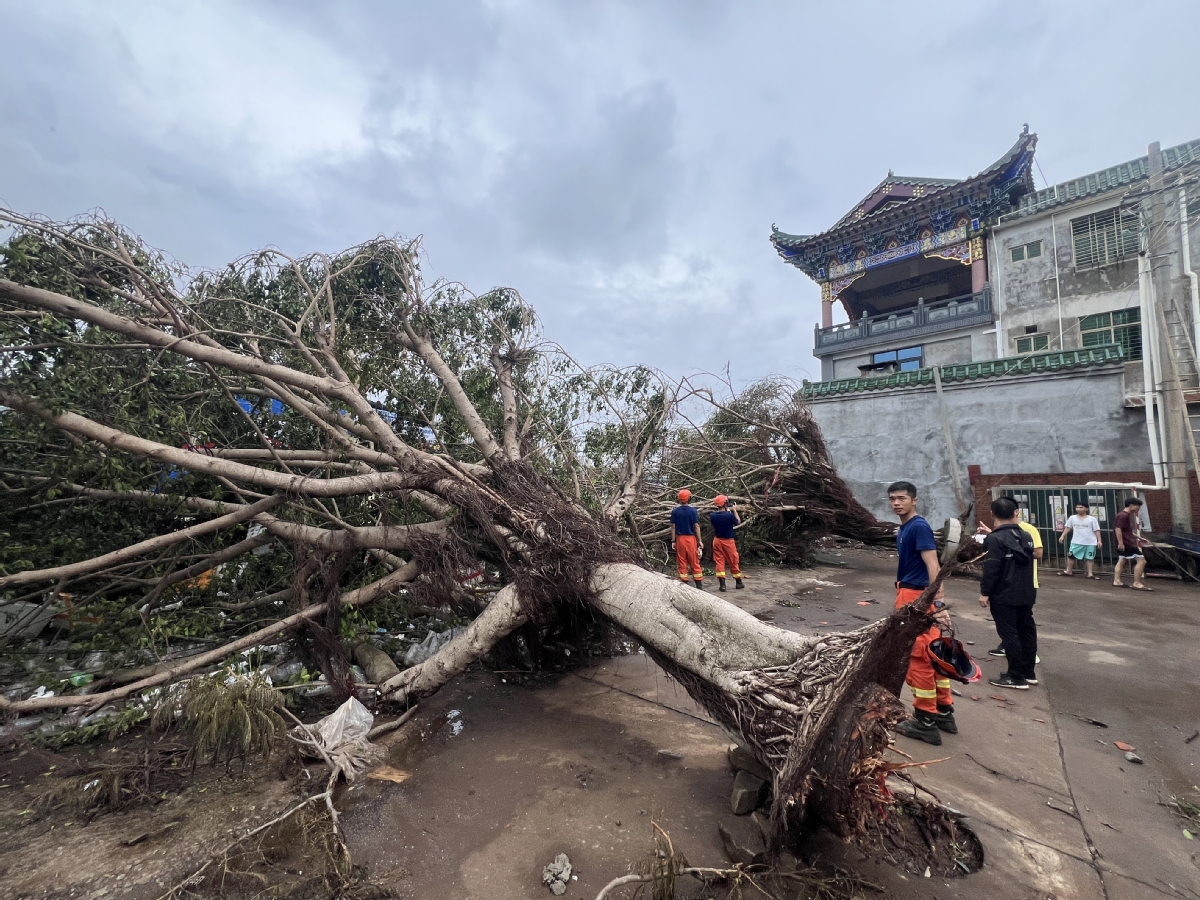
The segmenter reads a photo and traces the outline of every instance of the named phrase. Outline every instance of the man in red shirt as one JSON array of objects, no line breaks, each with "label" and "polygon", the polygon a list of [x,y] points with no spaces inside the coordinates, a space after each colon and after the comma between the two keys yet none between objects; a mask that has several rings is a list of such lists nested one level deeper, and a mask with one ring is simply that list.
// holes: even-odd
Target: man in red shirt
[{"label": "man in red shirt", "polygon": [[1125,587],[1123,580],[1123,573],[1127,564],[1133,568],[1133,590],[1151,591],[1143,582],[1146,560],[1140,549],[1139,543],[1140,521],[1140,510],[1143,504],[1141,499],[1134,497],[1128,500],[1123,510],[1114,519],[1114,530],[1117,546],[1118,559],[1114,571],[1114,587]]}]

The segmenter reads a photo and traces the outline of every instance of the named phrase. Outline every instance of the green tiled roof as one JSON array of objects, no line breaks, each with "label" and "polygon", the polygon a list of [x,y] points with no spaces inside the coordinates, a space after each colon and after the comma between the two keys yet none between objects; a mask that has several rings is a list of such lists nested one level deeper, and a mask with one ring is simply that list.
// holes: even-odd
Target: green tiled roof
[{"label": "green tiled roof", "polygon": [[[1041,372],[1051,373],[1066,370],[1121,362],[1124,357],[1121,345],[1111,344],[1085,349],[1047,352],[969,363],[941,366],[941,377],[944,384],[1007,376],[1026,375]],[[918,386],[930,386],[934,384],[933,367],[884,376],[864,377],[818,382],[803,382],[801,396],[806,400],[818,399],[840,395]]]},{"label": "green tiled roof", "polygon": [[[1026,195],[1020,199],[1017,210],[1003,217],[1002,221],[1013,219],[1131,184],[1149,178],[1148,155],[1136,159]],[[1200,140],[1196,140],[1162,151],[1164,170],[1169,171],[1194,163],[1200,164]]]}]

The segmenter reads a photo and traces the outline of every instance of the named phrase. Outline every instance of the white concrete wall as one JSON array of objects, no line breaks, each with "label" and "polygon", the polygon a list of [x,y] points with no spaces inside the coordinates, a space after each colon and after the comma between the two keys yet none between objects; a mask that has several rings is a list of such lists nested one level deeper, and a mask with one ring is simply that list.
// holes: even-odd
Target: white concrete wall
[{"label": "white concrete wall", "polygon": [[[945,385],[944,396],[966,491],[967,465],[979,465],[984,474],[1128,471],[1147,471],[1151,468],[1143,410],[1124,408],[1123,366],[1118,364],[1060,374],[994,378]],[[813,413],[828,443],[834,464],[859,501],[881,518],[892,516],[886,504],[886,485],[898,480],[910,480],[919,487],[922,512],[937,528],[946,517],[958,516],[936,394],[932,387],[860,393],[811,402]]]}]

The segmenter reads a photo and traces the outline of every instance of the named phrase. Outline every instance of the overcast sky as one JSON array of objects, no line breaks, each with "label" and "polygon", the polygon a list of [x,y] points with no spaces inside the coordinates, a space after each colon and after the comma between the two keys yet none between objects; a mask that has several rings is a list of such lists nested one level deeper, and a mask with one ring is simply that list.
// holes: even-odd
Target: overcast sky
[{"label": "overcast sky", "polygon": [[1166,147],[1200,137],[1195,61],[1200,5],[1194,2],[955,2],[951,3],[497,2],[49,2],[0,1],[0,204],[61,218],[100,207],[185,263],[213,267],[268,243],[292,253],[339,250],[380,233],[423,236],[431,274],[463,281],[473,290],[512,285],[539,310],[548,334],[587,362],[650,363],[675,374],[729,367],[739,383],[771,372],[819,378],[811,352],[820,292],[802,273],[780,261],[768,241],[771,223],[796,234],[825,230],[892,169],[901,174],[959,178],[980,171],[1008,149],[1026,121],[1039,136],[1037,183],[1062,181],[1142,155],[1153,139]]}]

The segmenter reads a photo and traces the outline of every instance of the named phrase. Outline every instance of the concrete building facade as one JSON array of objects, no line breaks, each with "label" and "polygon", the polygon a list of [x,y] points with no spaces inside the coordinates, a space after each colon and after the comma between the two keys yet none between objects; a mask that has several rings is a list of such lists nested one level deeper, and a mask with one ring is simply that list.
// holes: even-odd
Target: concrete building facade
[{"label": "concrete building facade", "polygon": [[[822,285],[822,322],[815,330],[814,354],[821,362],[822,380],[802,387],[840,471],[862,504],[887,517],[886,485],[904,478],[924,487],[923,509],[932,522],[958,515],[965,504],[1020,485],[1085,486],[1088,482],[1143,483],[1155,527],[1177,523],[1190,489],[1187,457],[1176,460],[1188,407],[1200,423],[1200,386],[1195,365],[1200,309],[1190,240],[1200,224],[1200,140],[1164,150],[1042,190],[1035,190],[1030,172],[1037,137],[1025,130],[1011,150],[977,176],[959,181],[900,177],[892,174],[834,227],[819,235],[791,235],[773,229],[772,241],[780,255]],[[1167,492],[1171,463],[1183,494]],[[849,321],[833,324],[836,306],[843,308]],[[1167,398],[1182,402],[1184,412],[1168,409]],[[1022,514],[1036,517],[1030,498]]]}]

